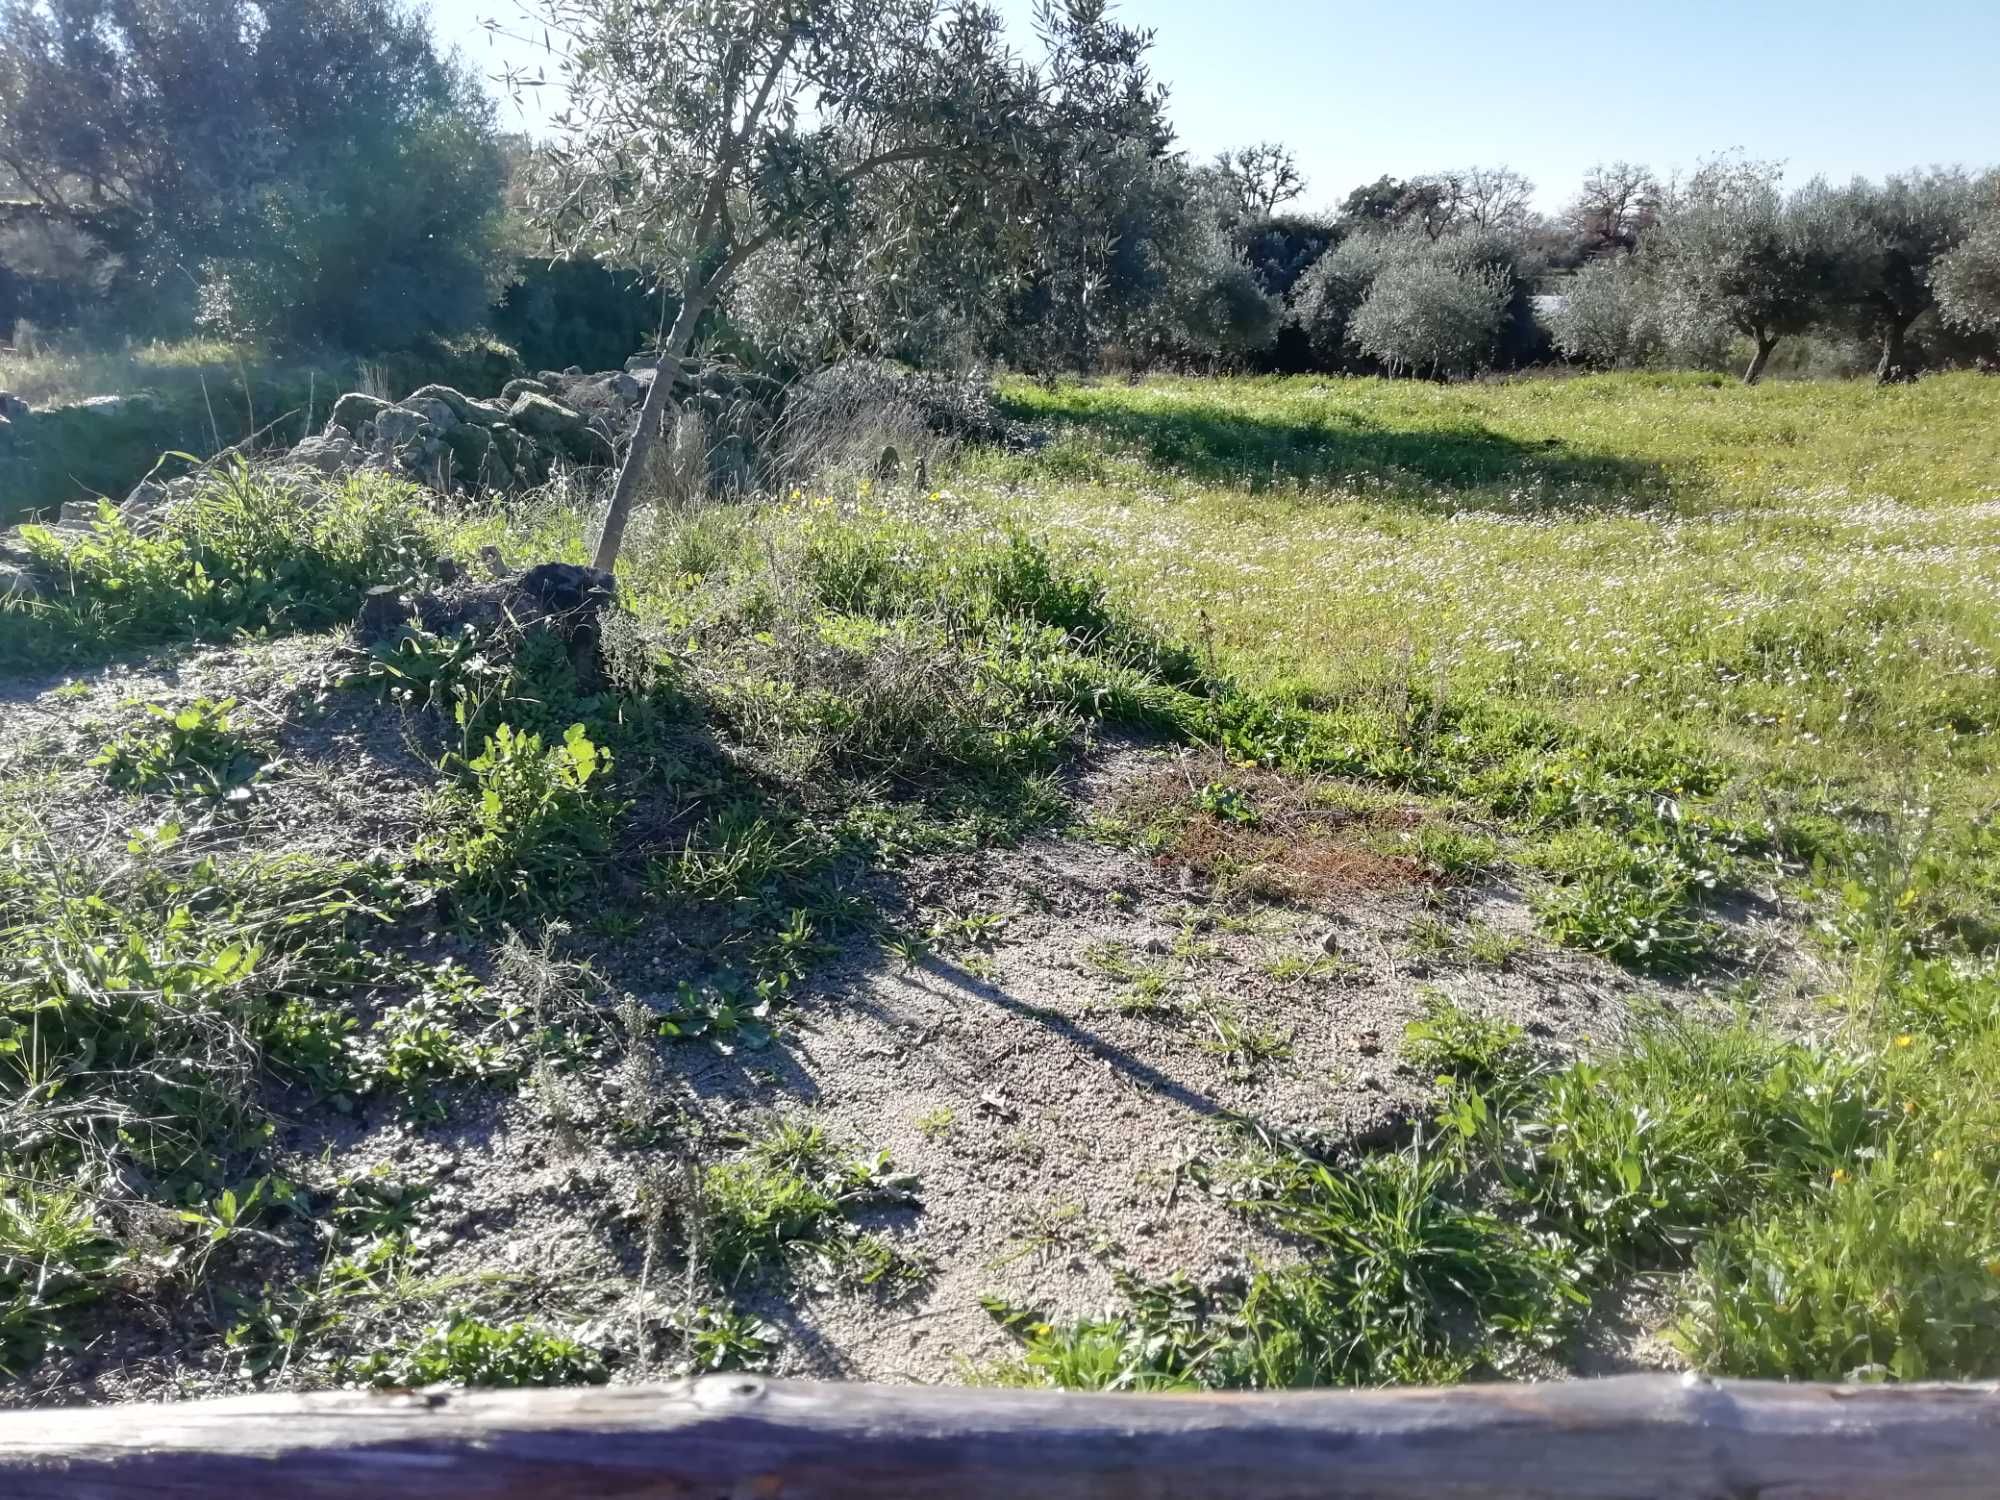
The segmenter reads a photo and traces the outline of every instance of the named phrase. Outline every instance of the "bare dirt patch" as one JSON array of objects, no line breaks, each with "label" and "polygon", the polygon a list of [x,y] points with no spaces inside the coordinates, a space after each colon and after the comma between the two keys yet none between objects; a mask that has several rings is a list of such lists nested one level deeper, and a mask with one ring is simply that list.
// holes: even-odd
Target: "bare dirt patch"
[{"label": "bare dirt patch", "polygon": [[[558,940],[562,957],[594,963],[590,1005],[624,1017],[625,1047],[571,1070],[535,1069],[514,1086],[448,1090],[429,1119],[370,1105],[338,1116],[306,1096],[274,1098],[279,1170],[315,1194],[371,1176],[413,1193],[412,1295],[562,1327],[606,1350],[618,1379],[677,1367],[690,1297],[724,1298],[772,1325],[779,1372],[885,1380],[962,1380],[1013,1347],[980,1303],[988,1295],[1072,1318],[1109,1304],[1117,1270],[1212,1284],[1289,1256],[1287,1244],[1229,1210],[1226,1165],[1256,1130],[1306,1140],[1335,1153],[1398,1142],[1434,1107],[1432,1081],[1398,1062],[1404,1027],[1441,995],[1519,1023],[1552,1059],[1618,1033],[1635,1009],[1682,1000],[1598,960],[1542,945],[1518,890],[1499,883],[1452,885],[1395,843],[1432,815],[1368,789],[1226,768],[1191,752],[1128,746],[1097,752],[1073,784],[1079,831],[869,877],[869,897],[904,930],[930,934],[903,962],[861,939],[814,970],[761,1050],[706,1038],[659,1048],[651,1034],[693,949],[660,922],[612,942],[580,930]],[[49,816],[60,837],[101,839],[160,810],[143,799],[108,797],[83,759],[144,701],[230,694],[273,704],[267,730],[287,771],[225,836],[232,848],[362,854],[406,848],[429,769],[401,714],[360,694],[320,692],[338,673],[337,641],[191,655],[170,669],[96,675],[78,689],[53,685],[4,711],[12,767],[58,765]],[[874,1205],[857,1218],[914,1273],[870,1289],[809,1269],[748,1274],[691,1291],[684,1254],[703,1234],[692,1183],[772,1120],[808,1117],[856,1157],[882,1152],[918,1183],[908,1201]],[[257,1376],[243,1360],[193,1346],[166,1305],[149,1324],[105,1329],[72,1358],[48,1361],[24,1397],[104,1400],[324,1381],[323,1366],[306,1357]],[[505,986],[491,955],[440,932],[428,942]],[[1412,941],[1426,927],[1505,937],[1463,944]],[[247,1298],[278,1266],[245,1264],[230,1293]]]}]

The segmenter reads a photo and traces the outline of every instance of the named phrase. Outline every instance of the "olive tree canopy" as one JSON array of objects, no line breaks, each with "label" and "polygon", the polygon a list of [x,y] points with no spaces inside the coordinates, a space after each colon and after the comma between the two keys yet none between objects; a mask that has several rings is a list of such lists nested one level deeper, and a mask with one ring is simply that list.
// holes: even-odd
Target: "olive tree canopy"
[{"label": "olive tree canopy", "polygon": [[1052,138],[1120,140],[1157,130],[1163,99],[1143,65],[1151,34],[1113,23],[1104,0],[1043,0],[1035,17],[1041,55],[1031,62],[1009,46],[997,11],[987,5],[929,0],[535,0],[533,15],[547,35],[568,97],[535,211],[559,250],[604,255],[647,269],[681,296],[635,436],[621,469],[594,560],[612,566],[668,395],[701,316],[748,261],[769,245],[832,252],[865,184],[901,165],[927,164],[910,182],[1027,209]]},{"label": "olive tree canopy", "polygon": [[1858,330],[1879,340],[1878,380],[1915,379],[1904,352],[1905,336],[1911,325],[1937,303],[1932,281],[1939,261],[1967,236],[1977,203],[1973,183],[1963,171],[1934,169],[1887,176],[1880,184],[1858,179],[1839,196],[1842,206],[1869,235],[1868,255],[1854,310]]},{"label": "olive tree canopy", "polygon": [[1931,277],[1940,314],[1948,321],[1966,328],[2000,334],[2000,172],[1989,173],[1974,195],[1983,206],[1963,241],[1939,259]]},{"label": "olive tree canopy", "polygon": [[1799,334],[1838,316],[1856,301],[1869,272],[1873,248],[1870,236],[1842,198],[1816,181],[1788,197],[1775,167],[1725,158],[1706,165],[1667,209],[1647,242],[1659,278],[1670,334],[1719,320],[1751,340],[1755,351],[1744,376],[1745,383],[1756,383],[1780,337]]}]

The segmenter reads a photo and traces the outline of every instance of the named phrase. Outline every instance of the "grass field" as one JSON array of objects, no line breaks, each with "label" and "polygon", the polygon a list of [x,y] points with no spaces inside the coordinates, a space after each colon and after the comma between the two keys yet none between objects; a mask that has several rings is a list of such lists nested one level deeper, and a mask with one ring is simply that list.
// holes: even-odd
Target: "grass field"
[{"label": "grass field", "polygon": [[[1832,967],[1813,1001],[1824,1040],[1795,1055],[1743,986],[1744,1029],[1722,1046],[1638,1050],[1594,1081],[1625,1145],[1611,1178],[1575,1205],[1581,1219],[1616,1223],[1617,1203],[1683,1220],[1665,1240],[1693,1250],[1681,1334],[1700,1363],[1740,1373],[1834,1376],[1858,1368],[1971,1375],[2000,1359],[2000,1201],[1991,1188],[2000,1115],[1992,1106],[2000,917],[2000,788],[1993,731],[2000,716],[2000,383],[1967,376],[1891,392],[1853,383],[1741,387],[1715,378],[1638,376],[1451,386],[1306,380],[1012,389],[1014,405],[1061,434],[1037,459],[976,465],[977,487],[1020,523],[1045,527],[1112,579],[1133,611],[1201,649],[1290,721],[1242,747],[1282,763],[1354,770],[1477,801],[1512,821],[1520,860],[1554,882],[1544,917],[1569,942],[1727,982],[1727,941],[1701,915],[1731,889],[1767,891]],[[1585,1122],[1536,1120],[1547,1100],[1522,1106],[1524,1129],[1558,1141]]]},{"label": "grass field", "polygon": [[[493,544],[515,565],[582,555],[582,523],[559,495],[487,515],[432,513],[419,493],[372,480],[304,498],[246,474],[156,539],[109,531],[50,562],[66,589],[54,605],[0,615],[0,663],[20,715],[5,786],[12,865],[0,888],[7,1209],[0,1221],[0,1358],[76,1395],[129,1393],[72,1352],[157,1295],[182,1309],[162,1367],[184,1382],[585,1378],[664,1367],[719,1368],[786,1360],[777,1326],[819,1296],[912,1298],[950,1329],[978,1286],[1013,1352],[956,1351],[982,1378],[1142,1388],[1432,1380],[1587,1368],[1578,1339],[1634,1293],[1673,1359],[1722,1373],[1911,1379],[2000,1375],[2000,765],[2000,381],[1948,376],[1908,388],[1636,376],[1444,386],[1353,379],[1007,387],[1006,402],[1051,439],[1035,452],[966,451],[927,495],[856,490],[659,519],[621,569],[638,652],[611,690],[584,690],[559,655],[416,635],[386,654],[345,652],[338,630],[366,587]],[[998,995],[980,1063],[1092,1026],[1151,1092],[1211,1114],[1169,1164],[1113,1161],[1144,1190],[1125,1245],[1049,1194],[1105,1168],[1061,1158],[1074,1126],[876,1070]],[[535,1186],[466,1230],[463,1117],[534,1162],[569,1142],[563,1222],[617,1225],[592,1273],[526,1285],[478,1244],[532,1230]],[[897,995],[879,975],[943,962],[966,979],[919,1041],[842,1029]],[[1088,921],[1052,918],[1046,889],[997,884],[1020,841],[1113,899]],[[992,1213],[950,1178],[1026,1184],[975,1256],[893,1217]],[[813,1046],[881,1091],[843,1101],[840,1067],[795,1090],[740,1058],[794,1041],[805,1012]],[[1393,1078],[1335,1078],[1319,1036],[1393,1021]],[[1106,801],[1067,779],[1109,740],[1159,767]],[[1577,985],[1631,1001],[1593,1041],[1556,993]],[[1410,1101],[1389,1132],[1335,1128],[1384,1090]],[[656,1258],[700,1295],[664,1314],[645,1299]],[[1367,918],[1384,951],[1318,945],[1327,922]],[[878,1314],[833,1311],[815,1329],[869,1349]],[[679,1080],[743,1074],[719,1121]],[[1255,1252],[1225,1274],[1206,1249],[1239,1228]],[[1493,926],[1489,889],[1519,897],[1527,927]],[[923,1161],[920,1190],[875,1147]],[[768,1116],[808,1098],[827,1125]]]}]

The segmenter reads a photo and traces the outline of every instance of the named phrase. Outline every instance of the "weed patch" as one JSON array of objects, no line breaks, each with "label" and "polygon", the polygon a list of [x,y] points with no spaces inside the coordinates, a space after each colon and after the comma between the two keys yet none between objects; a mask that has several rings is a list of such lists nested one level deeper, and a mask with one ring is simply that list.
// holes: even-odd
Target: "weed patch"
[{"label": "weed patch", "polygon": [[273,481],[239,464],[217,472],[191,496],[170,508],[157,532],[140,533],[106,505],[88,534],[66,542],[42,528],[25,528],[25,541],[54,584],[50,599],[0,599],[0,671],[98,660],[111,651],[161,642],[322,629],[351,620],[367,587],[424,576],[434,555],[433,528],[410,489],[379,476],[358,475],[343,481]]}]

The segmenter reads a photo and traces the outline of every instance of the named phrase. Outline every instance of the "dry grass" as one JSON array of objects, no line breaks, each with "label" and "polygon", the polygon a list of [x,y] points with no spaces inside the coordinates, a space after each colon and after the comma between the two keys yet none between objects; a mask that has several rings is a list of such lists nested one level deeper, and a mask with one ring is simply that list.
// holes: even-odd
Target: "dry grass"
[{"label": "dry grass", "polygon": [[1428,883],[1432,876],[1416,858],[1381,850],[1382,837],[1412,830],[1425,819],[1421,809],[1397,803],[1358,803],[1337,783],[1291,777],[1260,768],[1235,768],[1204,784],[1186,760],[1137,784],[1120,810],[1159,844],[1156,860],[1167,869],[1185,870],[1229,898],[1311,904],[1342,895]]}]

